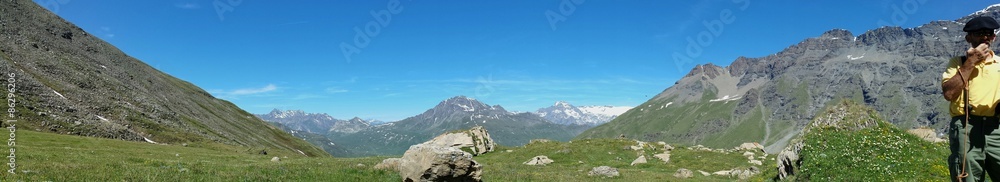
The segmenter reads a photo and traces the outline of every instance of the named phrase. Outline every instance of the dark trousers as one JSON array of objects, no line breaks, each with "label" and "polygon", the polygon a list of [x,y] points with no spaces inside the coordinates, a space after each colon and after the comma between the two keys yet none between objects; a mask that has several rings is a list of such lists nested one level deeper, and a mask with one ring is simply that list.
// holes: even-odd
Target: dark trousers
[{"label": "dark trousers", "polygon": [[[948,159],[950,173],[952,181],[956,181],[956,177],[961,171],[962,152],[966,152],[966,171],[969,175],[963,181],[984,181],[986,174],[990,175],[990,178],[995,180],[1000,179],[1000,131],[998,128],[1000,121],[997,117],[992,117],[970,116],[967,128],[963,128],[963,120],[965,120],[965,116],[952,117],[952,122],[950,123],[949,138],[951,154]],[[969,131],[967,140],[966,138],[965,131]],[[963,144],[965,151],[963,151]]]}]

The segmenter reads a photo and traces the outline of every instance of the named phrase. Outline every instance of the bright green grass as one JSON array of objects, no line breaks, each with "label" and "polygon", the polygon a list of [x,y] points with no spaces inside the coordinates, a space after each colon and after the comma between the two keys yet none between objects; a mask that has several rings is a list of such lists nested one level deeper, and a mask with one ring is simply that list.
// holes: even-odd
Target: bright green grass
[{"label": "bright green grass", "polygon": [[809,133],[802,154],[804,160],[798,176],[802,178],[815,179],[827,179],[835,181],[853,180],[864,181],[948,181],[948,173],[946,158],[949,153],[946,143],[932,143],[924,141],[897,128],[883,121],[879,121],[879,126],[854,132],[825,128]]},{"label": "bright green grass", "polygon": [[[701,181],[731,181],[739,179],[719,176],[703,176],[697,170],[712,172],[737,168],[748,168],[754,165],[747,162],[747,158],[742,155],[743,151],[726,154],[706,151],[695,151],[675,146],[669,164],[653,157],[654,154],[663,153],[662,148],[655,144],[656,148],[645,148],[639,151],[624,148],[637,144],[633,141],[613,139],[588,139],[574,141],[570,143],[562,142],[533,143],[522,147],[501,147],[494,152],[475,157],[476,160],[484,165],[483,181],[490,181],[650,181],[676,181],[680,180]],[[621,176],[610,178],[588,176],[588,172],[593,168],[598,166],[610,166],[618,169]],[[543,166],[528,166],[523,163],[538,155],[545,155],[556,162]],[[694,177],[689,179],[674,178],[673,174],[680,168],[684,168],[694,171]],[[640,152],[646,155],[648,163],[630,166],[631,162],[638,157]],[[774,163],[772,155],[762,162],[767,166]],[[761,170],[774,170],[761,166],[756,166]],[[756,156],[760,156],[764,153],[756,152]]]},{"label": "bright green grass", "polygon": [[[844,100],[818,115],[806,129],[807,133],[795,140],[804,141],[804,148],[800,151],[801,163],[794,176],[789,177],[787,181],[808,181],[812,180],[823,181],[949,181],[946,159],[949,153],[947,143],[931,143],[912,135],[885,121],[872,109],[849,100]],[[767,171],[756,180],[771,180],[766,178],[776,176],[777,171]],[[874,122],[874,126],[861,127],[870,121]],[[822,120],[822,125],[816,124]]]},{"label": "bright green grass", "polygon": [[[255,151],[246,148],[210,143],[194,143],[186,147],[174,145],[164,145],[36,132],[19,129],[16,133],[16,153],[17,174],[11,175],[5,171],[10,168],[4,166],[1,181],[23,180],[28,181],[401,181],[398,175],[394,172],[370,169],[384,158],[358,158],[306,157],[301,154],[281,151],[268,151],[269,155],[257,155]],[[270,159],[275,156],[283,157],[280,162],[271,162]],[[9,147],[3,147],[1,154],[5,157],[9,152]],[[8,136],[9,132],[5,128],[0,136]],[[361,163],[366,167],[357,167]]]}]

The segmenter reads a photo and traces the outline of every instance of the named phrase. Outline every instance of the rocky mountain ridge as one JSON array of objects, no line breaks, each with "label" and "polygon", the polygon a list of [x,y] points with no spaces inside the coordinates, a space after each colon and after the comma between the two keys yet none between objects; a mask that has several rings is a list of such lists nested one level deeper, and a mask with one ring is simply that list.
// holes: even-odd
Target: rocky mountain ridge
[{"label": "rocky mountain ridge", "polygon": [[766,145],[769,152],[778,151],[830,101],[843,98],[861,102],[884,114],[886,120],[903,128],[927,126],[942,132],[947,131],[948,112],[945,108],[948,102],[940,97],[940,75],[949,59],[961,55],[968,46],[961,30],[965,22],[975,16],[1000,17],[1000,6],[991,6],[983,10],[955,20],[933,21],[914,28],[884,27],[873,29],[856,36],[847,30],[836,29],[825,32],[816,37],[808,38],[777,53],[759,58],[739,57],[726,67],[710,64],[698,65],[684,77],[655,97],[618,117],[613,121],[583,133],[579,138],[596,137],[613,137],[623,134],[643,140],[660,140],[690,144],[703,144],[714,147],[727,147],[742,142],[755,141]]}]

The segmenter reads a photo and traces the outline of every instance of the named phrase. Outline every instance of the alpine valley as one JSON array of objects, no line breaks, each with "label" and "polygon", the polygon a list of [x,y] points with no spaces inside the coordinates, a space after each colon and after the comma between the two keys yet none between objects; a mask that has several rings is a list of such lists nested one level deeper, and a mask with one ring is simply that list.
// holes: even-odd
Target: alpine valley
[{"label": "alpine valley", "polygon": [[630,108],[626,106],[587,106],[577,107],[562,101],[556,102],[553,106],[540,109],[536,112],[511,112],[498,105],[490,106],[472,98],[458,96],[443,101],[436,106],[419,115],[377,126],[370,123],[378,121],[356,118],[349,120],[338,120],[324,113],[308,113],[298,110],[282,111],[276,109],[269,113],[257,116],[293,134],[325,149],[333,155],[339,157],[344,156],[348,157],[382,155],[400,155],[407,147],[427,140],[438,134],[455,130],[467,129],[476,126],[483,126],[488,129],[498,144],[509,146],[521,146],[533,139],[547,139],[561,141],[567,141],[588,128],[607,122]]}]

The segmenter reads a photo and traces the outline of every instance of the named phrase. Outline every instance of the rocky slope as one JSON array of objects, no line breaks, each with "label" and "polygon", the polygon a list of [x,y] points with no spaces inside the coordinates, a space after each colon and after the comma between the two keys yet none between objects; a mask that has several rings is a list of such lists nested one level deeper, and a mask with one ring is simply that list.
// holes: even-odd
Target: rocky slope
[{"label": "rocky slope", "polygon": [[655,97],[607,123],[582,133],[578,138],[603,137],[615,137],[622,134],[642,140],[675,142],[687,144],[703,144],[714,147],[732,146],[741,142],[755,141],[764,144],[770,153],[779,150],[813,118],[828,101],[845,98],[861,102],[884,114],[887,121],[903,128],[928,126],[943,132],[947,127],[946,122],[950,117],[946,109],[947,103],[940,95],[940,75],[950,58],[960,55],[968,45],[964,41],[963,22],[976,16],[1000,17],[1000,6],[991,6],[983,10],[955,20],[934,21],[914,28],[882,27],[856,35],[846,30],[836,29],[828,31],[768,56],[756,58],[739,57],[726,67],[709,64],[696,66],[691,72]]},{"label": "rocky slope", "polygon": [[518,146],[526,144],[530,139],[548,139],[566,141],[585,129],[585,126],[573,125],[562,125],[551,123],[542,118],[530,113],[512,113],[507,111],[499,105],[490,106],[471,98],[460,96],[443,101],[433,108],[419,115],[407,118],[403,120],[363,130],[353,134],[338,136],[329,136],[336,144],[342,144],[361,156],[368,155],[400,155],[410,146],[430,139],[435,135],[449,131],[466,129],[481,126],[490,131],[490,134],[497,144],[509,146]]},{"label": "rocky slope", "polygon": [[271,126],[227,101],[218,99],[197,86],[161,72],[134,58],[29,0],[13,0],[0,2],[0,70],[5,80],[13,73],[16,86],[16,116],[19,120],[16,128],[65,134],[173,144],[192,142],[216,142],[232,145],[293,151],[311,156],[326,155],[321,150],[276,128]]},{"label": "rocky slope", "polygon": [[539,109],[534,113],[556,124],[571,125],[577,125],[596,126],[610,121],[619,115],[632,108],[625,106],[585,106],[577,107],[563,101],[559,101],[552,106]]}]

